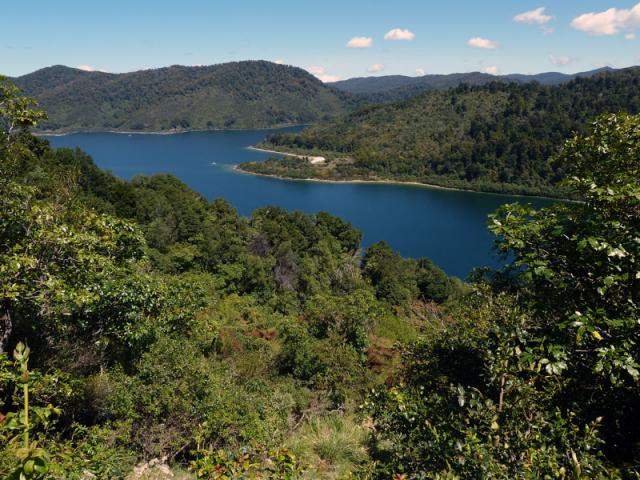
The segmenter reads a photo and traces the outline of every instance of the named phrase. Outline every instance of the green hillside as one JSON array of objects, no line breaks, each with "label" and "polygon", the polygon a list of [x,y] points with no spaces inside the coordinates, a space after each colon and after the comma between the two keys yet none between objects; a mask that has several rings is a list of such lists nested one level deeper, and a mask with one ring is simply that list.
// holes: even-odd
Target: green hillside
[{"label": "green hillside", "polygon": [[266,206],[243,218],[223,198],[210,202],[171,175],[142,176],[126,182],[100,169],[80,150],[52,149],[47,141],[28,133],[43,116],[14,87],[0,79],[0,476],[9,480],[378,480],[511,479],[622,480],[639,478],[640,410],[640,115],[606,115],[589,125],[584,135],[565,142],[558,159],[567,173],[567,188],[584,202],[560,202],[542,210],[519,204],[505,205],[488,219],[498,249],[510,263],[498,271],[475,271],[466,284],[447,276],[428,259],[404,259],[382,241],[361,252],[361,234],[348,223],[324,212],[311,215]]},{"label": "green hillside", "polygon": [[313,165],[288,159],[242,165],[243,170],[281,176],[338,179],[382,179],[419,182],[486,191],[532,194],[556,194],[556,184],[563,176],[562,169],[548,160],[557,153],[562,141],[576,131],[582,131],[587,123],[600,113],[625,111],[634,114],[640,111],[640,68],[634,68],[574,80],[564,85],[552,86],[494,83],[484,86],[462,86],[443,92],[429,92],[406,101],[388,105],[368,107],[330,122],[309,127],[298,134],[277,134],[269,137],[265,143],[267,148],[323,155],[331,160],[325,164]]},{"label": "green hillside", "polygon": [[47,110],[49,119],[40,126],[46,130],[88,130],[157,131],[199,129],[261,128],[317,122],[345,112],[353,103],[348,94],[328,87],[302,69],[261,61],[247,61],[200,67],[177,66],[119,74],[83,71],[62,66],[49,67],[15,79],[15,83],[26,93],[36,98],[41,106]]}]

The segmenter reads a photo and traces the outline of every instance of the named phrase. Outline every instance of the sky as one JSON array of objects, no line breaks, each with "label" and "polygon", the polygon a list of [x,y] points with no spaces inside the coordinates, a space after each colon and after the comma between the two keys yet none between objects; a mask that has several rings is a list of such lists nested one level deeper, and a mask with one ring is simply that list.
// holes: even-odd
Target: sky
[{"label": "sky", "polygon": [[637,1],[589,0],[498,0],[494,1],[466,0],[431,1],[427,0],[232,0],[29,0],[20,2],[6,2],[0,11],[0,73],[14,77],[54,64],[113,72],[123,72],[174,65],[207,65],[231,61],[262,59],[303,67],[325,82],[363,76],[398,74],[409,75],[479,71],[496,74],[560,71],[570,73],[604,66],[623,67],[640,64],[640,5]]}]

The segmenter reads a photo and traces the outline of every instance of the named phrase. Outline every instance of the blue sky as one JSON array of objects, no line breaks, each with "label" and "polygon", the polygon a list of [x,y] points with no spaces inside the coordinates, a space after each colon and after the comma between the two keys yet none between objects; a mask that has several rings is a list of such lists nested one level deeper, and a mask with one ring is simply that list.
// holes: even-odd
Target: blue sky
[{"label": "blue sky", "polygon": [[178,64],[197,65],[249,59],[275,60],[309,69],[324,80],[372,75],[467,72],[481,70],[493,73],[530,73],[553,70],[569,72],[586,70],[605,65],[624,67],[640,63],[640,5],[639,1],[553,0],[541,1],[501,0],[488,2],[475,0],[423,1],[411,0],[326,0],[313,2],[302,0],[152,0],[30,0],[4,4],[0,16],[0,72],[9,75],[20,75],[53,64],[120,72]]}]

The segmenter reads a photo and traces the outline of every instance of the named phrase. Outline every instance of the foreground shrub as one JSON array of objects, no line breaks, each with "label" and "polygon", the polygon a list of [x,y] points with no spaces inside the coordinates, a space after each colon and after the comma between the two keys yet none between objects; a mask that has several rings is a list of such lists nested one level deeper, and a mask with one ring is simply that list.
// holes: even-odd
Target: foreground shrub
[{"label": "foreground shrub", "polygon": [[411,478],[570,478],[638,478],[637,463],[640,363],[640,271],[640,116],[612,115],[596,120],[589,135],[568,140],[558,160],[570,175],[565,184],[585,201],[574,204],[559,204],[540,211],[519,204],[504,206],[492,219],[492,229],[498,236],[498,247],[514,261],[493,288],[510,292],[496,295],[485,291],[464,301],[461,309],[453,310],[454,322],[444,328],[442,334],[407,351],[401,383],[388,390],[377,390],[366,405],[374,420],[373,452],[378,461],[378,478],[404,472]]},{"label": "foreground shrub", "polygon": [[196,459],[191,462],[190,470],[194,472],[198,478],[209,480],[238,480],[250,478],[257,480],[294,480],[302,478],[303,470],[295,455],[285,449],[269,450],[259,447],[255,447],[238,452],[232,452],[225,450],[199,450],[195,453]]}]

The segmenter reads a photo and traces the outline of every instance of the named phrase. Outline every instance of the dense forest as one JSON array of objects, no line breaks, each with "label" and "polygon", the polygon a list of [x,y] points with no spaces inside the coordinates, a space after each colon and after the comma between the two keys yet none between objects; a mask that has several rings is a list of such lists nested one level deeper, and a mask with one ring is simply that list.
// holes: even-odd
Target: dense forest
[{"label": "dense forest", "polygon": [[429,92],[406,101],[388,105],[366,107],[332,122],[312,126],[297,134],[276,134],[269,137],[264,145],[272,149],[326,156],[330,162],[312,166],[304,162],[281,161],[275,160],[262,164],[244,164],[241,169],[253,172],[300,178],[302,170],[308,178],[417,181],[429,184],[494,192],[554,195],[565,195],[557,184],[564,176],[564,166],[548,161],[558,152],[563,140],[575,132],[583,132],[589,120],[602,113],[611,112],[640,113],[640,67],[608,73],[602,73],[590,78],[580,78],[559,86],[545,86],[534,83],[525,85],[497,83],[481,86],[462,85],[444,92]]},{"label": "dense forest", "polygon": [[495,75],[479,72],[444,74],[432,74],[415,77],[396,75],[352,78],[329,83],[329,85],[339,90],[353,94],[371,103],[386,103],[408,99],[429,90],[446,90],[463,84],[472,85],[482,85],[498,81],[508,83],[527,83],[536,82],[543,85],[557,85],[568,82],[573,79],[590,77],[602,72],[613,69],[606,67],[600,69],[573,74],[566,74],[558,72],[549,72],[529,75],[523,74]]},{"label": "dense forest", "polygon": [[[302,69],[263,61],[246,61],[207,66],[176,66],[119,74],[96,71],[87,71],[58,65],[46,68],[11,80],[26,93],[35,98],[48,113],[48,118],[39,125],[39,129],[50,131],[167,131],[262,128],[311,123],[327,120],[368,103],[385,103],[410,98],[427,90],[452,88],[461,84],[480,85],[496,81],[498,77],[481,73],[430,75],[416,78],[399,76],[356,78],[326,85]],[[510,75],[499,77],[500,81],[525,83],[534,81],[543,84],[559,84],[577,76],[591,76],[599,71],[573,75],[550,73],[535,75]]]},{"label": "dense forest", "polygon": [[639,479],[640,281],[640,116],[605,115],[565,143],[557,159],[566,171],[566,187],[584,201],[558,204],[541,211],[519,204],[507,205],[491,216],[489,224],[508,265],[500,271],[478,270],[465,283],[447,276],[427,259],[403,259],[382,242],[360,252],[361,233],[340,219],[324,213],[307,215],[266,206],[244,219],[224,200],[209,202],[170,175],[139,177],[127,183],[100,169],[81,150],[55,149],[28,132],[45,116],[10,83],[0,81],[0,477],[15,480],[50,479],[351,479]]},{"label": "dense forest", "polygon": [[326,86],[313,76],[301,69],[264,61],[246,61],[199,67],[174,66],[165,68],[117,74],[95,71],[89,72],[62,66],[49,67],[15,79],[15,83],[25,92],[36,99],[48,113],[48,119],[40,124],[40,129],[58,131],[85,130],[158,131],[179,130],[261,128],[318,122],[347,111],[356,102],[349,95]]}]

